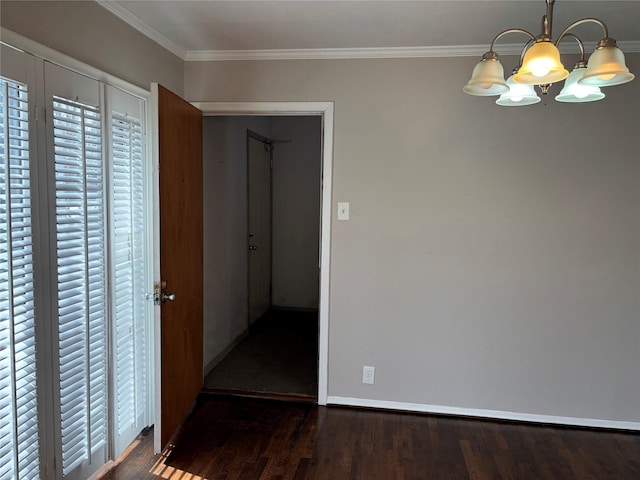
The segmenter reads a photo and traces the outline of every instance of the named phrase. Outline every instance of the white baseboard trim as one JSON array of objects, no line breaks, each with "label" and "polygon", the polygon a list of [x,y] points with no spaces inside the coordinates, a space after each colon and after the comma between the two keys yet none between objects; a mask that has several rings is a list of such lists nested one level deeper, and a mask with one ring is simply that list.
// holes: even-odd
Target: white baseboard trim
[{"label": "white baseboard trim", "polygon": [[438,405],[419,404],[335,396],[327,396],[327,405],[347,406],[391,410],[472,417],[492,419],[508,420],[547,424],[626,430],[640,431],[640,422],[632,422],[570,417],[565,417],[492,410],[463,408]]}]

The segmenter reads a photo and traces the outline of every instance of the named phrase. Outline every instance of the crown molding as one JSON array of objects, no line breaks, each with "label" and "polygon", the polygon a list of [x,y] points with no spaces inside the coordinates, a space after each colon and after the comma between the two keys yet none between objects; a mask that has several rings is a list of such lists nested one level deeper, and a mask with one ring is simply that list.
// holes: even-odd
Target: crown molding
[{"label": "crown molding", "polygon": [[[449,57],[468,56],[480,56],[487,50],[489,46],[469,45],[456,46],[403,47],[359,48],[295,49],[228,50],[217,50],[187,51],[185,61],[220,61],[243,60],[315,60],[338,59],[378,59],[401,58]],[[515,46],[511,49],[519,53],[521,46]]]},{"label": "crown molding", "polygon": [[187,53],[185,48],[169,39],[158,31],[146,23],[117,2],[106,0],[95,0],[98,4],[131,26],[158,44],[183,60],[185,60]]},{"label": "crown molding", "polygon": [[[319,60],[342,59],[380,59],[403,58],[456,57],[479,57],[488,50],[488,45],[461,45],[458,46],[402,47],[374,48],[340,48],[318,49],[226,50],[191,50],[186,52],[185,61],[240,61],[271,60]],[[523,44],[506,44],[497,46],[496,50],[499,55],[520,55]],[[625,53],[640,52],[640,40],[631,42],[619,42],[620,47]],[[569,44],[561,47],[561,53],[579,53],[578,45]],[[594,50],[597,42],[585,42],[585,50],[589,52]]]}]

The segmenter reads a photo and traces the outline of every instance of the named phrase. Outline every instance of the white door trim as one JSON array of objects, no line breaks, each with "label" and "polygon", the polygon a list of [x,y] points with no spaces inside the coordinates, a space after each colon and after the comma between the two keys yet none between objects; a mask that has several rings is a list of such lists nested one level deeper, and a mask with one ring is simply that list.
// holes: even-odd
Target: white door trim
[{"label": "white door trim", "polygon": [[273,115],[306,116],[318,115],[322,117],[322,159],[320,257],[319,333],[318,384],[318,405],[327,405],[328,388],[329,306],[330,262],[331,220],[333,145],[334,106],[333,102],[191,102],[194,106],[202,111],[205,116],[260,116]]}]

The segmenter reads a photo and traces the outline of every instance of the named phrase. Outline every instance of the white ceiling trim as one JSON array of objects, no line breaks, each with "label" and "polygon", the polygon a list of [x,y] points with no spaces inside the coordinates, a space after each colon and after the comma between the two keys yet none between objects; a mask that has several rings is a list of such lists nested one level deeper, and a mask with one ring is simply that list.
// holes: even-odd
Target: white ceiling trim
[{"label": "white ceiling trim", "polygon": [[180,45],[174,42],[146,23],[138,17],[122,6],[117,2],[106,0],[96,0],[96,2],[104,8],[166,49],[183,60],[185,60],[188,51]]},{"label": "white ceiling trim", "polygon": [[[373,48],[343,48],[313,49],[239,50],[227,50],[187,51],[185,61],[224,61],[253,60],[306,60],[329,59],[379,59],[402,58],[455,57],[467,56],[480,57],[489,49],[489,45],[463,45],[459,46],[405,47]],[[496,52],[500,55],[520,55],[524,44],[506,44],[495,46]],[[640,41],[635,42],[619,42],[620,48],[625,52],[640,52]],[[560,48],[563,53],[575,53],[579,51],[577,45],[569,44]],[[587,57],[596,47],[596,42],[585,42],[585,50]]]},{"label": "white ceiling trim", "polygon": [[[241,60],[306,60],[329,59],[368,59],[443,57],[470,56],[481,55],[488,50],[488,46],[470,45],[466,46],[411,47],[356,48],[297,49],[225,50],[188,51],[185,58],[186,61],[218,61]],[[517,53],[520,53],[521,46],[517,46]]]}]

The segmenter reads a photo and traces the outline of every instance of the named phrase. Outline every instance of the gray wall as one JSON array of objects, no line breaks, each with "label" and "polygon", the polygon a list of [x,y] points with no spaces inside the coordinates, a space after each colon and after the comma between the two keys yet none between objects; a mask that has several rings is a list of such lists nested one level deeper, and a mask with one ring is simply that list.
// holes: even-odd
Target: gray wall
[{"label": "gray wall", "polygon": [[319,294],[319,252],[321,148],[321,117],[274,117],[272,122],[274,139],[291,139],[291,143],[276,144],[273,154],[273,232],[272,301],[274,306],[297,308],[318,308]]},{"label": "gray wall", "polygon": [[151,82],[158,82],[178,94],[183,94],[183,61],[109,12],[94,1],[15,1],[1,0],[0,5],[0,21],[2,26],[28,38],[143,88],[149,90]]},{"label": "gray wall", "polygon": [[[495,106],[492,98],[469,97],[461,92],[477,58],[432,59],[205,62],[185,63],[185,96],[192,101],[335,101],[335,118],[329,357],[329,395],[366,399],[620,421],[640,422],[640,81],[608,89],[606,101],[582,105],[559,104],[550,98],[535,106],[509,109]],[[351,221],[335,222],[336,201],[351,201]],[[363,364],[377,366],[375,386],[360,384]],[[631,70],[640,73],[640,54],[626,55]],[[507,70],[516,59],[503,59]]]}]

